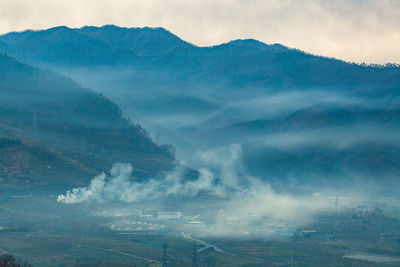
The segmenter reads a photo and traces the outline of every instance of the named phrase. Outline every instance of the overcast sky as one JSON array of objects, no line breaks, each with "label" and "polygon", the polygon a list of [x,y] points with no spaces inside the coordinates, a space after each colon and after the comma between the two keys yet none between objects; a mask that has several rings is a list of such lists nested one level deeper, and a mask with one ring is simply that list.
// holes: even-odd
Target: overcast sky
[{"label": "overcast sky", "polygon": [[400,0],[238,0],[0,0],[0,33],[30,29],[45,29],[53,26],[66,25],[70,27],[80,27],[86,25],[96,25],[113,24],[130,27],[156,26],[164,27],[185,40],[201,46],[218,44],[240,38],[254,38],[267,43],[279,43],[313,53],[343,59],[349,61],[377,63],[393,62],[400,63]]}]

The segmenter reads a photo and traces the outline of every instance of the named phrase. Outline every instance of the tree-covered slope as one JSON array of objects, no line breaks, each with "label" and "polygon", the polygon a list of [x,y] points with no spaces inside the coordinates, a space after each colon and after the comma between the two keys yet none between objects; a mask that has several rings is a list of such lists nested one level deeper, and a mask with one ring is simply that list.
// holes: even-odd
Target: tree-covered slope
[{"label": "tree-covered slope", "polygon": [[[111,164],[118,161],[131,162],[135,167],[137,172],[143,175],[153,174],[160,170],[166,169],[172,163],[173,155],[167,146],[161,147],[152,142],[145,131],[138,125],[133,124],[122,115],[118,107],[102,95],[81,87],[70,79],[49,71],[44,71],[19,62],[8,56],[0,54],[0,135],[6,138],[14,138],[21,144],[15,147],[22,151],[28,147],[37,147],[46,151],[48,146],[64,157],[68,157],[93,170],[107,170]],[[25,164],[36,164],[26,159]],[[0,170],[7,171],[7,168],[3,166]]]}]

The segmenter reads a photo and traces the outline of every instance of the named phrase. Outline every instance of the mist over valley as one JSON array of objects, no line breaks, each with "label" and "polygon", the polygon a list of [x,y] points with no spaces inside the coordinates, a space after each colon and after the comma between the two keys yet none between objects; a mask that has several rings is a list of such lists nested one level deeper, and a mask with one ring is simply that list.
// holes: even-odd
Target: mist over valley
[{"label": "mist over valley", "polygon": [[395,266],[399,264],[400,180],[400,68],[397,64],[375,65],[358,64],[311,54],[279,44],[266,44],[253,39],[242,39],[215,46],[203,47],[189,43],[163,28],[128,28],[106,25],[101,27],[87,26],[80,28],[56,27],[44,30],[29,30],[4,34],[0,38],[0,238],[0,254],[13,254],[38,266],[143,266],[300,266],[355,266],[362,263],[371,266]]}]

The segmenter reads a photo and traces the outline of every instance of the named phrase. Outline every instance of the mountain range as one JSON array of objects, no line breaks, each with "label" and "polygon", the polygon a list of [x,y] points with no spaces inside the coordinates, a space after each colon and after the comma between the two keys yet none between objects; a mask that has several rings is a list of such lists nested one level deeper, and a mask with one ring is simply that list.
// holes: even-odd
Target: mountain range
[{"label": "mountain range", "polygon": [[391,93],[400,84],[399,67],[392,65],[381,67],[363,66],[335,59],[312,55],[298,50],[289,48],[279,44],[268,45],[253,39],[235,40],[224,44],[208,47],[200,47],[186,42],[163,28],[123,28],[111,25],[100,27],[87,26],[82,28],[74,29],[63,26],[37,31],[29,30],[21,32],[13,32],[0,36],[0,50],[25,62],[69,66],[135,66],[151,70],[160,70],[175,74],[177,79],[181,79],[211,83],[226,83],[232,87],[272,87],[287,88],[298,87],[302,88],[324,86],[326,89],[341,86],[341,90],[351,87],[369,93],[374,93],[372,89],[379,87],[381,92]]},{"label": "mountain range", "polygon": [[[358,64],[311,54],[279,44],[267,44],[251,39],[234,40],[220,45],[201,47],[185,41],[163,28],[127,28],[108,25],[101,27],[88,26],[80,28],[57,27],[44,30],[30,30],[0,35],[0,51],[7,54],[0,57],[0,88],[11,95],[2,97],[2,133],[6,147],[19,147],[31,151],[39,143],[44,143],[54,152],[95,172],[117,160],[133,159],[135,170],[145,176],[167,169],[173,162],[172,147],[156,145],[151,139],[173,144],[176,148],[177,157],[196,166],[197,154],[239,143],[242,148],[241,165],[252,175],[280,181],[338,179],[367,177],[377,180],[393,181],[400,173],[400,139],[397,134],[400,129],[400,68],[397,64],[377,65]],[[78,161],[73,155],[79,152],[86,160]],[[129,121],[140,123],[149,134],[136,124]],[[64,146],[65,138],[71,138]]]}]

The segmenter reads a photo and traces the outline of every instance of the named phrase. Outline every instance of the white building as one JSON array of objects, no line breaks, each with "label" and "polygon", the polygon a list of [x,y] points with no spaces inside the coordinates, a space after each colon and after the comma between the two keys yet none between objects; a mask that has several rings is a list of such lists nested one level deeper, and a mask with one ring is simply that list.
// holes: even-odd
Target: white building
[{"label": "white building", "polygon": [[182,217],[182,213],[180,212],[158,212],[157,214],[157,218],[160,219],[180,219]]}]

